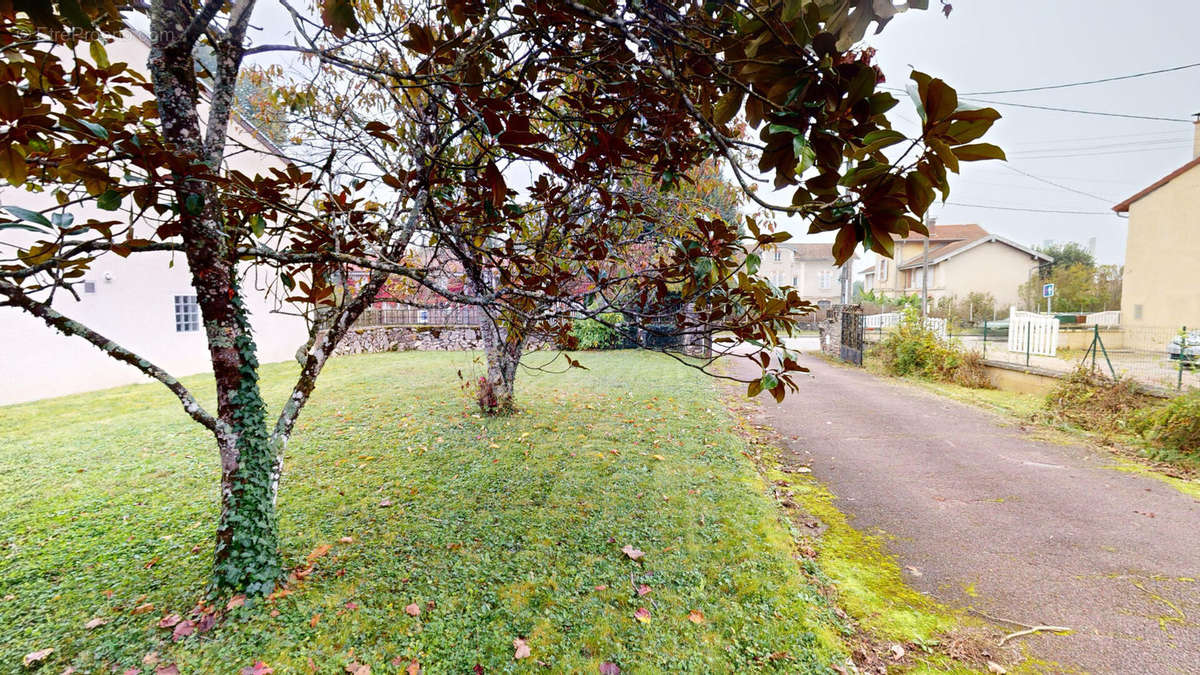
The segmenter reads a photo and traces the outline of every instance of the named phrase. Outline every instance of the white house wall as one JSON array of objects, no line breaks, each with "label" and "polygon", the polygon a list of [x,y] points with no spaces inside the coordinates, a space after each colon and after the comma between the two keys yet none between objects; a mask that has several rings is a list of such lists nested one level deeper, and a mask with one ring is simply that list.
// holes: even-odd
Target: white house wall
[{"label": "white house wall", "polygon": [[[110,253],[99,257],[83,279],[94,283],[95,293],[84,293],[84,284],[77,285],[80,301],[61,291],[55,297],[53,308],[141,355],[175,376],[211,372],[204,331],[176,332],[174,299],[175,295],[195,295],[184,255],[165,253],[138,253],[123,259]],[[81,338],[64,336],[20,310],[4,306],[0,314],[0,405],[142,382],[152,381],[134,368],[114,360]],[[305,341],[307,333],[303,319],[276,312],[276,302],[263,292],[270,277],[249,277],[243,287],[261,363],[291,360]],[[148,48],[134,37],[127,37],[107,46],[111,62],[126,61],[143,70]],[[54,205],[50,193],[34,194],[6,186],[0,189],[0,204],[39,209]],[[263,173],[275,159],[265,154],[241,152],[232,155],[226,164],[248,174]],[[70,211],[80,223],[91,217],[110,221],[121,214],[74,206]],[[230,137],[251,147],[264,148],[260,141],[234,121],[230,126]],[[3,243],[3,255],[8,258],[14,251],[9,245],[20,236],[7,229]],[[37,239],[31,234],[24,241]]]}]

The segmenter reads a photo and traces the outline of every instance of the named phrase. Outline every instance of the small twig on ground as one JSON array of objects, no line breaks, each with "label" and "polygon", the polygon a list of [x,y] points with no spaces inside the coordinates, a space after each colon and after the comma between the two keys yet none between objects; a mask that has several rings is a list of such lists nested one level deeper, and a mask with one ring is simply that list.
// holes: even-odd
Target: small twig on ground
[{"label": "small twig on ground", "polygon": [[968,608],[968,612],[978,615],[982,617],[996,622],[1005,623],[1021,627],[1022,628],[1029,629],[1035,626],[1028,624],[1001,617],[994,616],[973,608]]},{"label": "small twig on ground", "polygon": [[1005,636],[999,641],[998,646],[1003,646],[1008,640],[1023,636],[1045,631],[1048,632],[1062,633],[1072,631],[1069,627],[1042,625],[1037,625],[1024,630],[1015,632]]}]

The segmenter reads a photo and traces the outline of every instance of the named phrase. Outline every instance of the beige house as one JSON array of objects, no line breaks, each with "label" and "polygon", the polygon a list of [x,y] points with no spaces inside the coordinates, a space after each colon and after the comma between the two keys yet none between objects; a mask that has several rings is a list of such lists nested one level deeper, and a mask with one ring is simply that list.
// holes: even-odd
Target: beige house
[{"label": "beige house", "polygon": [[[123,258],[113,255],[100,256],[77,287],[78,300],[63,292],[56,295],[53,308],[138,353],[177,376],[211,371],[211,365],[195,294],[183,254],[143,253]],[[152,381],[137,370],[115,360],[81,338],[63,336],[20,309],[5,307],[0,308],[0,352],[8,356],[0,359],[0,405],[122,385]],[[280,304],[266,293],[274,277],[266,272],[251,273],[242,281],[261,362],[289,361],[306,340],[307,328],[304,319],[281,311]],[[280,151],[251,125],[236,117],[229,128],[230,140],[259,152],[230,152],[227,164],[248,174],[265,172]],[[150,49],[141,35],[131,32],[106,47],[112,61],[145,64]],[[56,204],[49,193],[37,194],[6,186],[0,189],[0,205],[16,205],[40,210]],[[82,206],[71,209],[77,223],[91,218],[110,219],[113,213]],[[13,234],[0,243],[0,257],[12,257],[15,245],[27,245],[37,238],[35,234],[20,242]]]},{"label": "beige house", "polygon": [[1195,271],[1200,265],[1200,188],[1200,119],[1196,124],[1192,160],[1114,207],[1114,211],[1129,216],[1120,319],[1122,327],[1169,327],[1177,331],[1180,326],[1200,327],[1200,291],[1196,284]]},{"label": "beige house", "polygon": [[784,242],[763,253],[758,275],[767,279],[777,286],[791,286],[797,289],[801,297],[824,308],[839,302],[841,297],[841,268],[835,266],[831,244],[809,244]]},{"label": "beige house", "polygon": [[893,259],[880,258],[875,265],[864,270],[864,290],[876,290],[891,296],[921,294],[923,285],[923,274],[928,273],[928,293],[931,301],[950,296],[962,298],[973,292],[992,293],[998,308],[1019,304],[1019,287],[1028,280],[1041,263],[1050,261],[1051,257],[990,232],[975,224],[930,225],[929,248],[926,261],[924,250],[925,236],[916,234],[896,240]]}]

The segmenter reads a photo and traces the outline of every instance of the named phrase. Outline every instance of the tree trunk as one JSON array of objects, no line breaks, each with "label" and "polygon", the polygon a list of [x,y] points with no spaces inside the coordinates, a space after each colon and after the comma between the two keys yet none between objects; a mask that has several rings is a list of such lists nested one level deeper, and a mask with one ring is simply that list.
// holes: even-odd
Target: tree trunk
[{"label": "tree trunk", "polygon": [[[232,339],[239,363],[237,374],[231,378],[228,372],[218,376],[218,397],[221,401],[220,426],[217,434],[222,469],[220,518],[218,522],[212,583],[218,592],[239,592],[254,596],[270,593],[282,576],[282,563],[278,549],[278,535],[274,493],[276,446],[268,432],[266,410],[258,385],[256,348],[244,308],[235,287],[232,301],[233,311]],[[218,326],[211,326],[210,335],[215,331],[228,334]]]},{"label": "tree trunk", "polygon": [[479,406],[486,415],[510,415],[516,410],[514,394],[515,379],[526,340],[524,331],[507,324],[502,320],[498,319],[494,321],[485,321],[481,328],[483,334],[485,351],[487,362],[487,373],[480,383],[479,398]]},{"label": "tree trunk", "polygon": [[231,113],[232,90],[241,58],[242,43],[253,0],[238,0],[232,7],[227,39],[218,48],[218,76],[210,102],[207,140],[201,135],[200,96],[191,49],[208,22],[196,20],[191,3],[184,0],[157,0],[151,15],[152,46],[148,63],[165,140],[193,166],[173,170],[175,195],[179,206],[179,229],[203,321],[216,385],[218,414],[215,432],[221,461],[221,514],[217,529],[212,585],[217,593],[242,592],[251,595],[268,594],[282,576],[275,511],[271,487],[275,453],[266,422],[266,410],[259,391],[256,349],[237,282],[237,227],[227,223],[219,191],[200,168],[219,172],[226,143],[225,126]]}]

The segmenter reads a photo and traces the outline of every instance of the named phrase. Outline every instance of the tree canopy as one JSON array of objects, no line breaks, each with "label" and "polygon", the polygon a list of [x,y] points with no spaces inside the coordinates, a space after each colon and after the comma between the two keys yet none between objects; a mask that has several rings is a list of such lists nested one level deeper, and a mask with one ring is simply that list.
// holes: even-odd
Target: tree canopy
[{"label": "tree canopy", "polygon": [[[586,277],[597,292],[635,300],[647,318],[670,311],[680,331],[721,328],[740,340],[774,349],[809,305],[792,289],[775,289],[746,270],[757,250],[788,238],[751,218],[735,224],[719,213],[669,220],[632,185],[643,180],[668,195],[714,157],[757,208],[806,217],[813,232],[836,231],[835,258],[845,262],[858,245],[891,256],[893,236],[925,231],[921,218],[938,193],[945,199],[960,162],[1004,157],[998,147],[976,142],[1000,115],[961,104],[945,81],[914,71],[908,92],[923,125],[913,139],[892,129],[887,114],[899,101],[884,90],[870,50],[853,49],[871,24],[881,28],[902,9],[889,2],[846,0],[627,3],[616,0],[448,0],[434,3],[319,1],[320,17],[282,3],[294,20],[295,45],[248,44],[255,0],[15,1],[0,5],[0,38],[7,65],[0,73],[0,175],[25,192],[52,195],[55,203],[11,200],[0,230],[10,237],[0,258],[0,305],[25,312],[164,383],[216,441],[223,475],[213,580],[216,590],[267,593],[281,580],[274,506],[287,440],[331,353],[391,276],[400,277],[448,299],[565,332],[555,316],[603,313],[603,305],[577,303],[564,291]],[[162,253],[181,254],[196,290],[217,390],[215,410],[207,410],[180,381],[135,351],[70,318],[61,299],[72,294],[99,257]],[[305,157],[280,157],[271,149],[249,149],[272,159],[252,174],[230,168],[227,160],[244,60],[275,51],[299,52],[311,61],[314,77],[273,91],[278,103],[309,114],[291,123],[308,132]],[[269,270],[279,282],[272,289],[310,321],[299,374],[284,408],[270,420],[258,388],[258,358],[244,301],[247,270]],[[111,63],[105,46],[126,29],[121,11],[141,13],[150,21],[149,58],[145,64]],[[751,390],[783,397],[799,364],[761,352]],[[410,256],[413,246],[433,247],[458,259],[468,284],[457,291],[445,284],[441,256]],[[645,265],[625,266],[627,245],[647,229],[664,233]],[[352,271],[367,271],[365,282],[348,289],[344,281]],[[758,188],[765,181],[791,195],[778,200]],[[696,310],[687,316],[672,309],[681,298]]]}]

